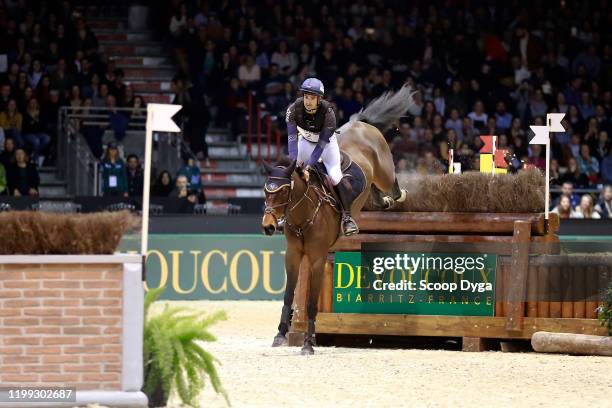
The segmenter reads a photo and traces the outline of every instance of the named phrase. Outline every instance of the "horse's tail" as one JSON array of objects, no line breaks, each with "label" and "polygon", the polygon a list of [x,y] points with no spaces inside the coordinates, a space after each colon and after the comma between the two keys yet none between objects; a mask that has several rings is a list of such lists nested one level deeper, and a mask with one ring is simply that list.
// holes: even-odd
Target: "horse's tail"
[{"label": "horse's tail", "polygon": [[394,122],[406,113],[415,103],[412,97],[416,91],[413,91],[409,86],[405,85],[396,92],[389,91],[372,101],[364,108],[359,112],[351,116],[350,122],[357,121],[363,121],[377,127],[382,133]]}]

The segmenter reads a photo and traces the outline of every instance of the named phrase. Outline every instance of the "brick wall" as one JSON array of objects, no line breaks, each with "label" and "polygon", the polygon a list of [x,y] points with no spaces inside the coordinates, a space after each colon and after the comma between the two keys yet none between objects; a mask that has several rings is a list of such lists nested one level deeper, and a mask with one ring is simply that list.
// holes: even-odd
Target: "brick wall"
[{"label": "brick wall", "polygon": [[123,264],[0,264],[0,382],[3,386],[36,384],[74,386],[81,390],[121,390],[122,344],[122,300]]}]

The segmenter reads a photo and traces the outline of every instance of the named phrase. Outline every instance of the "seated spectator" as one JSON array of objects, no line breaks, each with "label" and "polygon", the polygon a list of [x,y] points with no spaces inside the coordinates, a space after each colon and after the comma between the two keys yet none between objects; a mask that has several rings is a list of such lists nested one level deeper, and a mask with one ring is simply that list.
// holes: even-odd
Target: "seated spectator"
[{"label": "seated spectator", "polygon": [[589,184],[589,180],[585,174],[581,172],[576,159],[572,156],[568,161],[567,171],[565,173],[562,177],[561,180],[563,183],[568,182],[579,188],[587,188]]},{"label": "seated spectator", "polygon": [[143,193],[143,188],[144,180],[143,171],[138,159],[138,157],[134,154],[130,154],[127,158],[127,175],[128,195],[131,197],[142,197]]},{"label": "seated spectator", "polygon": [[497,126],[500,130],[505,131],[509,129],[512,125],[512,121],[513,119],[512,114],[506,111],[506,106],[503,101],[499,101],[496,106],[495,118]]},{"label": "seated spectator", "polygon": [[572,206],[570,197],[566,195],[561,195],[559,200],[559,204],[553,208],[552,213],[558,214],[560,219],[577,218]]},{"label": "seated spectator", "polygon": [[536,89],[533,95],[533,98],[530,99],[529,105],[531,117],[532,118],[547,116],[546,115],[548,111],[548,106],[545,101],[543,93],[541,89]]},{"label": "seated spectator", "polygon": [[590,184],[594,186],[597,182],[599,177],[599,163],[596,158],[591,156],[589,146],[586,144],[582,144],[580,151],[580,156],[577,161],[581,173],[585,174],[588,179]]},{"label": "seated spectator", "polygon": [[15,161],[7,170],[7,177],[9,192],[10,195],[17,196],[38,196],[38,189],[40,181],[38,172],[34,164],[30,163],[28,160],[27,154],[23,148],[17,148],[15,151]]},{"label": "seated spectator", "polygon": [[119,153],[116,144],[112,143],[109,143],[106,150],[105,157],[101,164],[102,170],[102,190],[104,196],[119,196],[128,197],[128,191],[126,167],[124,161],[119,157]]},{"label": "seated spectator", "polygon": [[272,54],[271,63],[277,65],[281,74],[288,76],[292,75],[297,68],[298,62],[296,54],[288,51],[288,46],[286,41],[281,41],[278,46],[278,50]]},{"label": "seated spectator", "polygon": [[80,92],[80,88],[76,85],[73,85],[71,89],[69,105],[73,108],[79,108],[83,105],[83,101],[81,98]]},{"label": "seated spectator", "polygon": [[612,185],[606,185],[603,190],[602,196],[600,200],[596,206],[595,205],[595,210],[600,214],[602,218],[612,218]]},{"label": "seated spectator", "polygon": [[445,128],[448,129],[453,129],[457,135],[459,140],[464,140],[463,127],[463,121],[459,115],[459,111],[455,108],[453,108],[450,113],[450,118],[446,119]]},{"label": "seated spectator", "polygon": [[11,164],[14,163],[15,144],[13,138],[6,138],[4,141],[4,148],[0,155],[0,162],[5,168],[5,170],[8,169]]},{"label": "seated spectator", "polygon": [[23,126],[22,128],[24,141],[32,147],[32,152],[35,158],[40,159],[37,165],[42,166],[44,157],[38,155],[50,142],[50,136],[46,133],[47,125],[45,122],[44,117],[41,117],[39,104],[35,98],[29,100],[23,120]]},{"label": "seated spectator", "polygon": [[156,180],[153,186],[152,191],[152,196],[159,197],[167,197],[170,195],[174,188],[170,174],[167,170],[163,170],[159,175]]},{"label": "seated spectator", "polygon": [[573,218],[596,219],[600,219],[601,217],[599,213],[594,210],[593,200],[592,196],[588,194],[585,194],[581,196],[580,205],[575,208],[575,212]]},{"label": "seated spectator", "polygon": [[530,153],[528,163],[535,166],[541,170],[545,170],[546,166],[546,160],[542,156],[542,145],[536,144],[530,146]]},{"label": "seated spectator", "polygon": [[178,198],[182,200],[182,204],[177,212],[184,213],[193,213],[193,209],[197,201],[197,192],[189,187],[188,178],[184,175],[179,175],[176,180],[176,187],[174,191],[169,195],[172,197]]},{"label": "seated spectator", "polygon": [[244,60],[243,64],[241,64],[238,70],[238,78],[241,82],[241,85],[247,87],[261,80],[261,74],[260,67],[254,63],[253,57],[247,55]]},{"label": "seated spectator", "polygon": [[186,162],[184,166],[179,170],[177,174],[177,178],[182,175],[186,177],[191,188],[198,190],[201,188],[201,170],[196,164],[195,159],[189,158]]},{"label": "seated spectator", "polygon": [[[571,209],[577,206],[579,202],[579,196],[573,192],[574,186],[572,182],[566,181],[564,183],[563,181],[561,188],[562,192],[562,196],[566,196],[570,198]],[[561,197],[557,200],[556,205],[558,205]]]},{"label": "seated spectator", "polygon": [[9,137],[13,139],[18,147],[23,147],[23,142],[22,133],[23,117],[17,108],[17,104],[15,99],[10,99],[5,110],[0,113],[0,127],[4,129],[5,137]]}]

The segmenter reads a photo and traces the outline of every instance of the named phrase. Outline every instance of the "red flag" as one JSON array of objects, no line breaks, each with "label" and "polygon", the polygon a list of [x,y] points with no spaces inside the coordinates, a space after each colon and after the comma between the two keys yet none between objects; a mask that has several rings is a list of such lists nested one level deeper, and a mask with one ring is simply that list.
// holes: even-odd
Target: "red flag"
[{"label": "red flag", "polygon": [[490,135],[486,136],[480,136],[481,140],[483,141],[484,145],[480,150],[480,153],[484,153],[491,154],[493,153],[493,140],[494,136]]},{"label": "red flag", "polygon": [[505,157],[507,153],[507,149],[499,149],[495,151],[494,158],[495,167],[498,168],[507,168],[508,166],[507,162],[505,161]]}]

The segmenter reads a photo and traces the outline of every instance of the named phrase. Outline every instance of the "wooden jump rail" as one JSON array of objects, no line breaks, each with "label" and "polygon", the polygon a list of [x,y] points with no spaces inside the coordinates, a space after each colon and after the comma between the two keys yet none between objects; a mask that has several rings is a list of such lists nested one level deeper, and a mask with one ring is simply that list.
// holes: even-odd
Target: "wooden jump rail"
[{"label": "wooden jump rail", "polygon": [[[558,261],[558,238],[559,220],[557,214],[551,214],[547,223],[543,214],[503,213],[452,213],[362,212],[357,219],[361,234],[349,237],[341,237],[332,248],[325,268],[316,326],[317,333],[332,334],[463,337],[464,350],[483,350],[487,339],[529,339],[534,332],[541,331],[593,334],[606,334],[595,318],[596,300],[576,300],[581,292],[590,293],[606,284],[612,276],[612,265],[606,266],[600,262],[589,267],[563,267]],[[477,249],[480,244],[498,254],[495,294],[496,300],[494,317],[472,316],[442,316],[434,315],[333,313],[333,253],[337,251],[360,251],[362,243],[397,243],[424,244],[438,243],[471,243]],[[310,271],[301,271],[296,291],[293,322],[289,337],[290,344],[298,345],[307,325],[306,304]],[[561,289],[561,279],[571,279],[575,293],[564,295],[568,301],[562,301],[564,294],[560,294],[555,301],[535,300],[535,293],[558,293]]]}]

